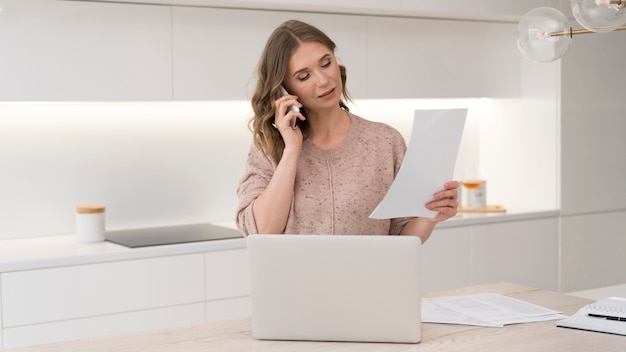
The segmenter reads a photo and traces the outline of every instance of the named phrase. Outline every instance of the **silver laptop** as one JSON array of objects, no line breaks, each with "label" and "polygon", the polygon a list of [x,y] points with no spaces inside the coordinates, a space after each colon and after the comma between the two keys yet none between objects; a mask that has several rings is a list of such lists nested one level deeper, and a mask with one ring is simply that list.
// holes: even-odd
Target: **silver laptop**
[{"label": "silver laptop", "polygon": [[250,281],[253,336],[258,339],[375,342],[416,343],[421,339],[420,293],[421,253],[421,242],[418,237],[409,236],[252,235],[246,238],[250,262]]}]

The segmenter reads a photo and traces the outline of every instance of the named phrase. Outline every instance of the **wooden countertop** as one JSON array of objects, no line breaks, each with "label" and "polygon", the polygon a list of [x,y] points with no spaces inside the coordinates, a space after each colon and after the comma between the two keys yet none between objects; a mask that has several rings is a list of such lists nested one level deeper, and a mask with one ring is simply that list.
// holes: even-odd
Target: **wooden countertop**
[{"label": "wooden countertop", "polygon": [[[88,351],[92,352],[105,351],[183,351],[187,352],[202,351],[218,351],[222,352],[239,351],[357,351],[395,352],[408,351],[626,351],[626,337],[600,333],[558,328],[553,321],[508,325],[502,328],[495,328],[442,324],[422,323],[422,341],[418,344],[348,343],[338,342],[270,341],[257,340],[252,337],[250,319],[243,319],[179,328],[66,342],[8,350],[6,352],[18,352]],[[424,294],[424,298],[460,294],[483,293],[499,293],[563,312],[569,316],[591,300],[508,283],[496,283],[448,290]]]}]

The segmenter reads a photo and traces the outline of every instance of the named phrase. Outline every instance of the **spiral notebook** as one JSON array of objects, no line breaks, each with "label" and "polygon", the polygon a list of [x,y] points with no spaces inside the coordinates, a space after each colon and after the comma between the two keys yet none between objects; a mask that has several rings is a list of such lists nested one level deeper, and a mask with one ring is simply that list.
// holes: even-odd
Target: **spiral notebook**
[{"label": "spiral notebook", "polygon": [[626,298],[612,297],[597,301],[582,308],[578,312],[571,316],[561,320],[557,321],[556,326],[561,327],[608,333],[620,335],[626,335]]}]

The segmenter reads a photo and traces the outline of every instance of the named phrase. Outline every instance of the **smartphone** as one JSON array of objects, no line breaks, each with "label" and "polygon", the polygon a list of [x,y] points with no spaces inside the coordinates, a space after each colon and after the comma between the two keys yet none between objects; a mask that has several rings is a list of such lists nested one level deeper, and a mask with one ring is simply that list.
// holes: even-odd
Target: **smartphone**
[{"label": "smartphone", "polygon": [[[280,88],[281,96],[289,95],[289,94],[285,88],[281,85],[280,84],[279,90]],[[291,121],[291,127],[294,128],[296,127],[297,121],[298,120],[297,117],[293,117]],[[293,106],[293,105],[289,107],[289,111],[290,110],[294,112],[300,112],[300,110],[297,106]]]}]

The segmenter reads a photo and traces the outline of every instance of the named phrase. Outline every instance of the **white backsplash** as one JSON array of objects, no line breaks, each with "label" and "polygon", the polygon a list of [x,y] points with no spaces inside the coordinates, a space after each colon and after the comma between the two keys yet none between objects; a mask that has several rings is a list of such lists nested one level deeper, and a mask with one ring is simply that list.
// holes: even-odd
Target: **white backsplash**
[{"label": "white backsplash", "polygon": [[[107,229],[118,229],[190,223],[229,221],[234,219],[237,201],[235,190],[243,171],[252,136],[246,125],[252,111],[247,101],[209,101],[205,102],[106,102],[82,103],[40,102],[0,103],[0,184],[3,190],[0,199],[0,239],[74,233],[74,206],[79,203],[101,203],[106,205]],[[523,113],[526,103],[518,99],[482,99],[393,100],[358,100],[350,109],[361,117],[385,122],[397,128],[409,140],[414,109],[452,108],[467,107],[469,112],[455,175],[467,165],[479,164],[489,182],[488,201],[512,209],[535,210],[556,209],[558,144],[556,117],[527,116]]]}]

